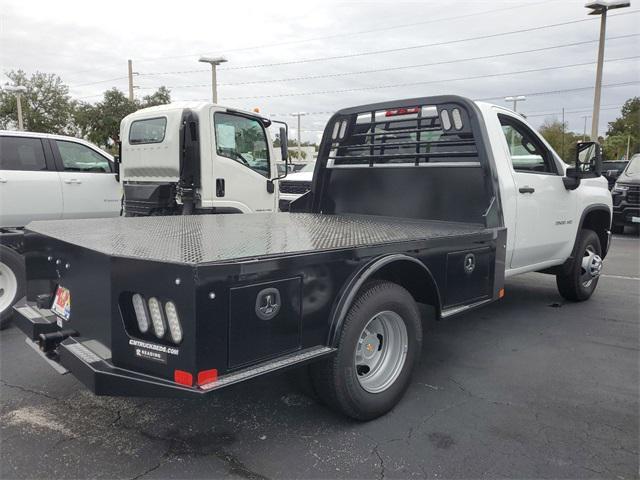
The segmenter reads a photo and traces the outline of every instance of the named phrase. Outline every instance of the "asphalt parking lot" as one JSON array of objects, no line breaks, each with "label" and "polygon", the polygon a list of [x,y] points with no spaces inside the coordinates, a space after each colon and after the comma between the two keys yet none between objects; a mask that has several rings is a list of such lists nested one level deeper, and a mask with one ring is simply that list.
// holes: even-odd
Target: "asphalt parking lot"
[{"label": "asphalt parking lot", "polygon": [[207,399],[189,400],[93,397],[71,375],[59,376],[25,344],[21,333],[14,327],[0,333],[0,478],[247,478],[514,478],[638,478],[640,241],[636,235],[616,236],[596,292],[590,301],[579,304],[565,303],[556,291],[554,277],[533,273],[507,281],[505,300],[485,308],[444,322],[428,321],[422,361],[404,400],[389,415],[368,423],[358,423],[342,418],[301,394],[287,375],[265,377],[221,391]]}]

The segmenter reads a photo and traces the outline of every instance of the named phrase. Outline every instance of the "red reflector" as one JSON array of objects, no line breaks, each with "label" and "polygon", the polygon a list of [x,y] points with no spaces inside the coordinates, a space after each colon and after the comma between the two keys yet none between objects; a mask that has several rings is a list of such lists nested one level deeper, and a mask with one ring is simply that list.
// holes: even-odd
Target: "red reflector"
[{"label": "red reflector", "polygon": [[193,385],[193,375],[190,373],[185,371],[179,370],[175,370],[174,373],[174,381],[179,384],[190,387]]},{"label": "red reflector", "polygon": [[402,107],[400,108],[388,110],[386,111],[385,116],[388,117],[400,115],[415,114],[419,113],[420,109],[420,107],[410,107],[408,108]]},{"label": "red reflector", "polygon": [[218,374],[217,369],[209,369],[211,370],[206,370],[198,373],[197,382],[198,385],[203,385],[217,381]]},{"label": "red reflector", "polygon": [[505,292],[504,288],[503,288],[499,290],[499,298],[503,298],[505,296]]}]

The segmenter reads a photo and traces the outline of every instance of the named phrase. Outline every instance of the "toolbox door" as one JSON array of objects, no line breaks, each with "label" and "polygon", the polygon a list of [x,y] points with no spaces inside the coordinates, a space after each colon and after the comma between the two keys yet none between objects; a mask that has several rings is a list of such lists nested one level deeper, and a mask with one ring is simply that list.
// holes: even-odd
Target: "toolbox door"
[{"label": "toolbox door", "polygon": [[300,349],[301,307],[301,277],[289,279],[249,285],[232,288],[230,292],[229,327],[229,368],[243,366]]}]

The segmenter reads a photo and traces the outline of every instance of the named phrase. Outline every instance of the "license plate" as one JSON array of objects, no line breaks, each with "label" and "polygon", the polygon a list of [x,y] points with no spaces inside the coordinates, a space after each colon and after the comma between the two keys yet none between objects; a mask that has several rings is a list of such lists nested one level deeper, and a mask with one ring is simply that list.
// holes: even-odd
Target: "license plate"
[{"label": "license plate", "polygon": [[632,219],[631,219],[633,223],[640,223],[640,217],[637,217],[633,216]]},{"label": "license plate", "polygon": [[52,309],[51,309],[54,313],[60,317],[65,320],[69,320],[70,315],[71,311],[71,302],[70,291],[66,288],[58,285],[54,299]]}]

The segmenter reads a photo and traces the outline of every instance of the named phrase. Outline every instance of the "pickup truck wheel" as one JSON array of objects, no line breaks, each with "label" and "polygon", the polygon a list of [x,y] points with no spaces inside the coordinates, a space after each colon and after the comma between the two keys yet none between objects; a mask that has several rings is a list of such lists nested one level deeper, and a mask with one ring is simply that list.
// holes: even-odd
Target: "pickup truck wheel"
[{"label": "pickup truck wheel", "polygon": [[575,301],[583,301],[588,299],[594,291],[597,285],[602,267],[601,247],[598,235],[594,231],[587,229],[581,229],[579,235],[574,262],[568,274],[564,275],[557,275],[556,280],[559,293],[568,300]]},{"label": "pickup truck wheel", "polygon": [[365,285],[348,312],[338,341],[338,351],[334,357],[311,366],[315,390],[327,406],[358,420],[370,420],[386,413],[398,403],[409,385],[412,372],[419,358],[422,344],[422,329],[419,311],[411,294],[399,285],[384,281],[373,281]]},{"label": "pickup truck wheel", "polygon": [[13,313],[12,306],[24,295],[25,277],[24,260],[22,256],[13,250],[4,246],[0,246],[0,329],[4,329],[9,325]]}]

